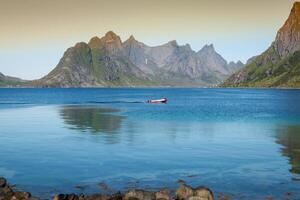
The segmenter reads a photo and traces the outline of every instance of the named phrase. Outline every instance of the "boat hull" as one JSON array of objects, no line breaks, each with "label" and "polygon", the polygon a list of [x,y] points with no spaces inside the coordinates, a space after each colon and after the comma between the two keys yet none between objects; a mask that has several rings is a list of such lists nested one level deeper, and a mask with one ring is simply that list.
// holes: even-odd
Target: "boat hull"
[{"label": "boat hull", "polygon": [[167,103],[168,100],[165,98],[163,99],[153,100],[149,100],[146,102],[151,103]]}]

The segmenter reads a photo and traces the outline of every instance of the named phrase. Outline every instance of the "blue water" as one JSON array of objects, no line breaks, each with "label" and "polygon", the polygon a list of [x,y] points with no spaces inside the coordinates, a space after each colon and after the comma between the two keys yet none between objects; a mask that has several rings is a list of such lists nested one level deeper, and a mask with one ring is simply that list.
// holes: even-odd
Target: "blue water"
[{"label": "blue water", "polygon": [[[0,89],[0,175],[5,177],[18,188],[27,190],[40,197],[49,198],[54,194],[65,192],[87,193],[98,192],[109,193],[134,187],[153,190],[164,187],[176,189],[180,178],[193,186],[205,185],[213,190],[215,194],[225,193],[230,195],[235,199],[264,199],[268,196],[283,198],[287,195],[292,199],[300,199],[300,90],[208,89]],[[169,100],[168,104],[149,104],[143,102],[148,99],[153,99],[167,97]],[[109,188],[100,187],[98,183],[105,183]]]}]

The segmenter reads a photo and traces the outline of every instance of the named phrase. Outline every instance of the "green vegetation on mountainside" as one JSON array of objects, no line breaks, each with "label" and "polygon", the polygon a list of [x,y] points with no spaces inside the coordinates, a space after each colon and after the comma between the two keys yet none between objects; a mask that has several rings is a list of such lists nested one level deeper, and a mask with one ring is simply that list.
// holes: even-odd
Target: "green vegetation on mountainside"
[{"label": "green vegetation on mountainside", "polygon": [[[275,52],[273,46],[264,53],[256,58],[253,62],[237,73],[224,83],[223,86],[230,87],[283,87],[300,88],[300,51],[293,52],[293,54],[282,60],[280,60],[279,55]],[[237,76],[243,74],[247,77],[237,83],[233,83]]]}]

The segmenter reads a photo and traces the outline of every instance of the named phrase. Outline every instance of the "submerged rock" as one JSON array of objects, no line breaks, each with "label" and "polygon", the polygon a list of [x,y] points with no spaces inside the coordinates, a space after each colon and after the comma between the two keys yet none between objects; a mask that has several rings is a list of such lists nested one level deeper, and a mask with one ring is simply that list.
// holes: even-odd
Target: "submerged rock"
[{"label": "submerged rock", "polygon": [[108,191],[110,189],[108,185],[106,183],[102,182],[97,185],[101,188],[99,189],[101,189],[105,191]]}]

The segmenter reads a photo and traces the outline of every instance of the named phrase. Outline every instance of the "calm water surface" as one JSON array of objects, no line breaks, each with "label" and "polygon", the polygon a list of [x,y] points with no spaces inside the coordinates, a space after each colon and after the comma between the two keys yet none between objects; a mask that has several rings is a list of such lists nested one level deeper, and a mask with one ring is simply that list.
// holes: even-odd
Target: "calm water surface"
[{"label": "calm water surface", "polygon": [[[282,198],[289,192],[292,199],[300,199],[300,90],[190,89],[0,89],[0,175],[5,177],[19,188],[30,191],[35,195],[48,198],[57,193],[64,192],[112,192],[135,187],[153,189],[164,187],[177,188],[177,180],[181,179],[193,186],[204,185],[210,188],[216,193],[232,194],[235,199],[264,199],[267,195]],[[168,96],[170,103],[164,105],[143,103],[148,99],[154,99]],[[98,183],[106,183],[110,188],[103,190]]]}]

